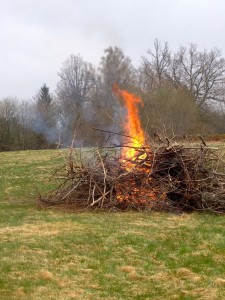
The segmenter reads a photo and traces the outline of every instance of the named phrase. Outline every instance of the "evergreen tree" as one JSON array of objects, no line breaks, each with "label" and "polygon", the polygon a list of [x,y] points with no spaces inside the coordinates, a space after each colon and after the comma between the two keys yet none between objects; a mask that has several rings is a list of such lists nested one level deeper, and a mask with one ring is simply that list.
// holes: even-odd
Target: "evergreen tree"
[{"label": "evergreen tree", "polygon": [[57,127],[57,112],[56,108],[54,104],[53,98],[50,93],[49,88],[45,83],[40,89],[38,93],[34,99],[36,103],[35,112],[34,124],[34,128],[37,133],[41,134],[50,142],[55,142],[57,139],[58,134]]}]

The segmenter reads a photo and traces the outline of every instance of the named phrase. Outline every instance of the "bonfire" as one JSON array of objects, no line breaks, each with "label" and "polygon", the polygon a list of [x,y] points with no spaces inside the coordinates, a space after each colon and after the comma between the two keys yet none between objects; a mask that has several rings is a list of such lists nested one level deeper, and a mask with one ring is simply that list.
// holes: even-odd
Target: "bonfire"
[{"label": "bonfire", "polygon": [[[114,95],[123,105],[126,111],[122,136],[122,143],[115,148],[94,148],[88,151],[81,151],[80,153],[71,146],[67,158],[62,154],[65,159],[65,174],[60,175],[63,180],[59,187],[49,197],[40,197],[41,204],[50,206],[54,205],[78,209],[89,209],[94,208],[112,210],[123,210],[130,209],[168,211],[182,211],[205,210],[221,213],[225,212],[225,184],[224,161],[217,153],[215,149],[207,147],[202,137],[200,146],[188,146],[173,144],[165,137],[165,144],[151,145],[150,140],[141,126],[139,114],[139,105],[144,106],[141,98],[126,91],[114,86]],[[117,133],[106,131],[112,135]],[[103,130],[96,128],[92,130]]]}]

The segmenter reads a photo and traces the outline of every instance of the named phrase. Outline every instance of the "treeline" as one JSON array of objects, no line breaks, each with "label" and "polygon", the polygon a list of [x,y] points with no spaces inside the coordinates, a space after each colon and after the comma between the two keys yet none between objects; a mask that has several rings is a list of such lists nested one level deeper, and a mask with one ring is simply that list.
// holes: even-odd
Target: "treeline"
[{"label": "treeline", "polygon": [[[131,61],[120,48],[112,47],[106,49],[97,68],[85,60],[79,55],[71,55],[63,64],[59,74],[59,80],[54,93],[50,93],[48,86],[44,84],[36,95],[29,101],[20,101],[16,99],[7,98],[0,101],[0,150],[37,149],[55,147],[57,142],[65,146],[70,145],[73,137],[75,137],[75,146],[90,146],[103,144],[108,137],[104,132],[93,130],[93,127],[118,132],[122,131],[124,111],[119,102],[112,93],[112,87],[115,82],[123,89],[127,89],[142,97],[145,105],[141,110],[141,120],[150,136],[155,132],[159,133],[163,131],[168,134],[185,135],[200,133],[205,134],[216,134],[225,133],[225,61],[218,49],[199,51],[196,45],[191,44],[187,47],[182,47],[176,52],[172,52],[167,44],[155,40],[153,48],[147,50],[146,55],[141,58],[140,66],[136,68],[132,65]],[[111,142],[115,143],[119,141],[112,137]]]}]

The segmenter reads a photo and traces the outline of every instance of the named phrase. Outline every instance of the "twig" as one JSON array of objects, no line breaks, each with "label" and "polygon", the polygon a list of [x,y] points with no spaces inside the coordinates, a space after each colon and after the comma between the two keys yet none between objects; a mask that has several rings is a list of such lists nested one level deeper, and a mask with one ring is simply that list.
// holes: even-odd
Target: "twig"
[{"label": "twig", "polygon": [[205,147],[207,147],[206,143],[200,134],[197,134],[197,136],[201,139],[202,143]]}]

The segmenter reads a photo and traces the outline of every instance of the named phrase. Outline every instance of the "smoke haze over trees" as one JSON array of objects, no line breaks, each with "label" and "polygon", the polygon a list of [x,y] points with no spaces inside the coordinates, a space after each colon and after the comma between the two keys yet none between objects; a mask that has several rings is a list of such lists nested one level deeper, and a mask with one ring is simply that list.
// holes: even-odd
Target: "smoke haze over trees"
[{"label": "smoke haze over trees", "polygon": [[123,119],[124,111],[120,103],[113,94],[112,88],[115,83],[123,89],[127,89],[142,97],[145,105],[141,110],[141,119],[149,135],[166,129],[168,133],[172,132],[177,135],[202,134],[216,134],[225,133],[225,61],[217,47],[209,51],[199,51],[197,45],[191,44],[186,47],[181,46],[175,53],[170,50],[168,43],[162,43],[156,39],[152,48],[148,49],[142,58],[139,68],[134,68],[129,57],[119,47],[110,47],[105,50],[98,66],[94,66],[83,59],[81,55],[73,54],[66,59],[58,73],[59,79],[55,91],[50,91],[47,83],[40,87],[36,95],[31,95],[31,100],[23,101],[8,97],[0,100],[0,150],[37,149],[54,147],[58,139],[65,146],[69,146],[75,133],[75,146],[92,146],[105,143],[105,133],[93,131],[92,127],[120,132]]}]

